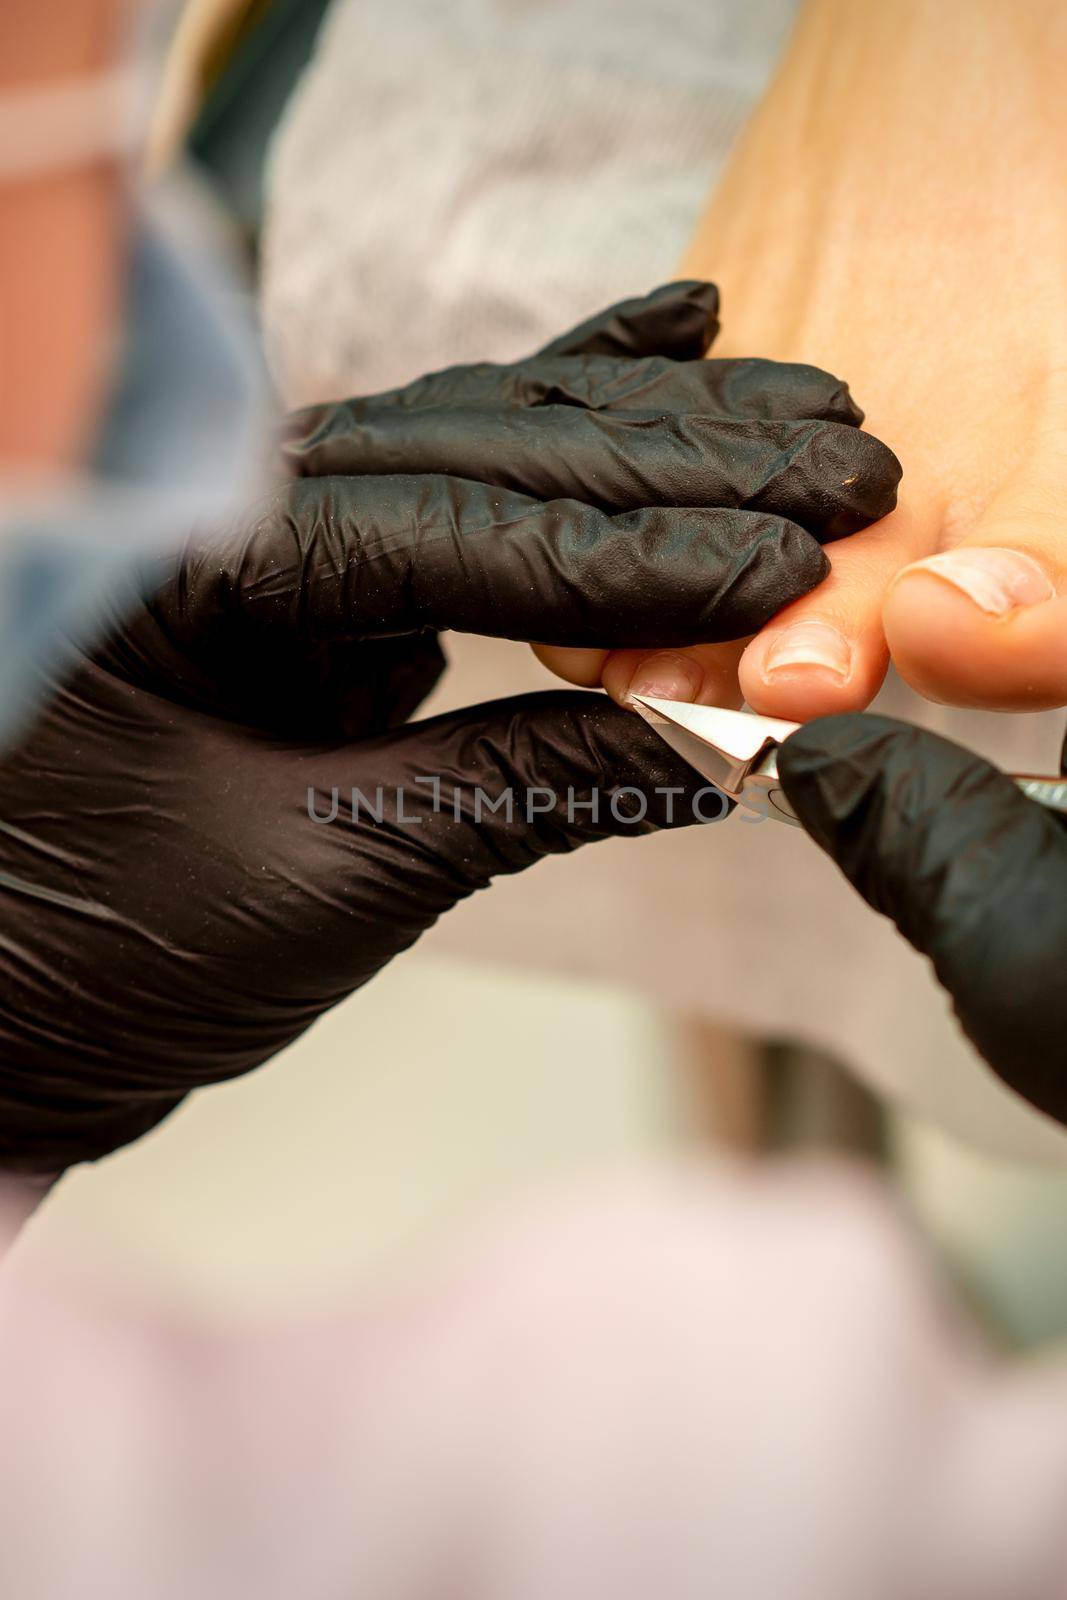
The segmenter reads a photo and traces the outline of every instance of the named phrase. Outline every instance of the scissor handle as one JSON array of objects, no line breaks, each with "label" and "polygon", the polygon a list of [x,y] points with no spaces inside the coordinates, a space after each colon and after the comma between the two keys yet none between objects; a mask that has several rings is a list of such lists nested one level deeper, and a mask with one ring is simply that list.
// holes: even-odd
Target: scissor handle
[{"label": "scissor handle", "polygon": [[738,798],[739,805],[759,817],[788,823],[797,827],[802,827],[781,786],[777,771],[776,751],[771,751],[763,760],[746,778]]}]

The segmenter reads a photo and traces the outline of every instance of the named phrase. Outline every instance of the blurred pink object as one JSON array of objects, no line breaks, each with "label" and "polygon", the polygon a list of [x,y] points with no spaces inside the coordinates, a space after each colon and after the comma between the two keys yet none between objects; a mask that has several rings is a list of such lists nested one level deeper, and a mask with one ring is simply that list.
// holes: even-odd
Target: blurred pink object
[{"label": "blurred pink object", "polygon": [[1067,1591],[1067,1365],[1012,1369],[996,1362],[946,1303],[907,1227],[871,1180],[840,1168],[784,1166],[719,1173],[673,1170],[618,1182],[516,1222],[406,1292],[369,1298],[315,1324],[247,1328],[198,1326],[67,1263],[47,1275],[12,1257],[0,1289],[0,1595],[22,1600],[500,1600],[1051,1600]]}]

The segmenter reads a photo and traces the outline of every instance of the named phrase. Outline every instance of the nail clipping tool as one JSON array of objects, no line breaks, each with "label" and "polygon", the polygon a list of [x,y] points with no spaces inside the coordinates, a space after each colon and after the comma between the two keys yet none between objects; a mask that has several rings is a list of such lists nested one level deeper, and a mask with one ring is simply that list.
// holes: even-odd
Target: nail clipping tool
[{"label": "nail clipping tool", "polygon": [[[801,725],[794,722],[764,717],[753,713],[673,701],[650,696],[632,696],[631,705],[680,757],[744,810],[800,827],[778,779],[777,754],[779,745]],[[1011,775],[1021,790],[1036,802],[1067,817],[1067,779],[1059,776]]]}]

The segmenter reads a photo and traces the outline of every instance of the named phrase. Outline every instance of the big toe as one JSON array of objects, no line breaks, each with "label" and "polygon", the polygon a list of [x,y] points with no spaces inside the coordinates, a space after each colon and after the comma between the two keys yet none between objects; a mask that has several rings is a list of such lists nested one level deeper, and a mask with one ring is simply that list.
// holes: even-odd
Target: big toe
[{"label": "big toe", "polygon": [[1001,501],[962,543],[901,569],[887,595],[883,615],[887,643],[899,674],[925,697],[947,704],[1012,711],[1034,710],[1067,704],[1067,495],[1063,514],[1027,499]]}]

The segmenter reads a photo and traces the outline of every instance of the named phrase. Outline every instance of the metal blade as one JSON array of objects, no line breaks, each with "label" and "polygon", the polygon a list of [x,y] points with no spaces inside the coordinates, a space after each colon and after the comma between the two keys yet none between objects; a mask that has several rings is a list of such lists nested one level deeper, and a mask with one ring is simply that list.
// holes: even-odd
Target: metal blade
[{"label": "metal blade", "polygon": [[755,714],[672,701],[649,696],[632,696],[631,703],[673,750],[712,783],[735,799],[742,795],[746,778],[768,751],[794,731],[799,724],[759,716]]},{"label": "metal blade", "polygon": [[[745,805],[747,787],[752,797],[762,790],[773,810],[758,809],[765,815],[777,814],[779,819],[796,823],[792,810],[777,782],[776,747],[799,727],[798,723],[764,717],[757,714],[679,702],[648,696],[632,696],[630,703],[680,757],[725,794]],[[1067,775],[1012,775],[1014,783],[1033,801],[1067,818]]]}]

